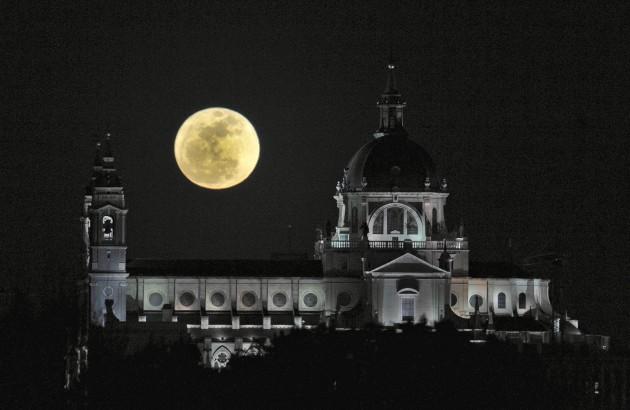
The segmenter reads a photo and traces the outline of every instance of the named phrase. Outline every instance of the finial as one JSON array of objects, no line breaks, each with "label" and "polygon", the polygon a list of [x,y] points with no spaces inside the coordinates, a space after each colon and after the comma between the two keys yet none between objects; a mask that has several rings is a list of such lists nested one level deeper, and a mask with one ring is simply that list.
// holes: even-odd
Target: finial
[{"label": "finial", "polygon": [[389,51],[389,55],[387,67],[388,69],[392,70],[396,68],[394,56],[393,51],[393,45],[394,44],[390,43]]},{"label": "finial", "polygon": [[339,194],[341,190],[341,185],[340,181],[337,181],[336,186],[336,193]]},{"label": "finial", "polygon": [[445,177],[444,177],[441,179],[440,186],[441,191],[447,191],[448,186],[447,181]]},{"label": "finial", "polygon": [[425,177],[424,184],[425,191],[430,191],[431,182],[429,176]]}]

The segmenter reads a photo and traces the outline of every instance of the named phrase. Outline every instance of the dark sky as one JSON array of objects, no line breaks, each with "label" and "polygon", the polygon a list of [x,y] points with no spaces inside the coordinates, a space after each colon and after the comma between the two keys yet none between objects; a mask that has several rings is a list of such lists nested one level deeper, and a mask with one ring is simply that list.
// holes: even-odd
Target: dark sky
[{"label": "dark sky", "polygon": [[[343,2],[255,1],[179,2],[35,2],[2,2],[2,20],[2,199],[4,214],[2,248],[7,266],[3,281],[30,277],[32,284],[72,269],[80,251],[79,219],[84,185],[88,182],[96,134],[110,129],[127,196],[129,211],[129,257],[210,258],[263,258],[287,248],[287,225],[291,224],[293,249],[311,252],[315,228],[335,218],[334,187],[351,155],[370,138],[377,125],[375,101],[385,85],[385,65],[391,44],[399,62],[398,83],[407,101],[406,128],[432,156],[440,174],[448,178],[451,195],[446,211],[449,229],[463,217],[475,260],[498,260],[506,257],[505,241],[511,236],[517,258],[549,250],[569,254],[581,281],[598,278],[599,298],[607,287],[623,287],[622,274],[628,271],[628,176],[630,16],[624,3],[528,2]],[[249,180],[232,189],[212,192],[190,184],[176,168],[172,146],[178,127],[191,113],[211,105],[232,108],[247,116],[260,134],[261,158]],[[576,290],[577,294],[593,298],[591,285]]]}]

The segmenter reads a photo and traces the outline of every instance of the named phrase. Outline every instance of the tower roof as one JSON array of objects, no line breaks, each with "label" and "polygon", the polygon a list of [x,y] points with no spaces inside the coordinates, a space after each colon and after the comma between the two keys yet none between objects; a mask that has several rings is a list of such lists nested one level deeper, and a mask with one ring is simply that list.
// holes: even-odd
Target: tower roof
[{"label": "tower roof", "polygon": [[406,104],[397,88],[395,74],[396,66],[391,58],[387,66],[387,80],[385,90],[378,100],[377,104],[379,111],[379,128],[374,135],[374,139],[361,147],[354,155],[348,163],[345,184],[345,189],[350,190],[387,192],[400,191],[414,192],[425,190],[424,183],[434,175],[434,164],[428,153],[419,145],[411,139],[403,126],[403,110]]}]

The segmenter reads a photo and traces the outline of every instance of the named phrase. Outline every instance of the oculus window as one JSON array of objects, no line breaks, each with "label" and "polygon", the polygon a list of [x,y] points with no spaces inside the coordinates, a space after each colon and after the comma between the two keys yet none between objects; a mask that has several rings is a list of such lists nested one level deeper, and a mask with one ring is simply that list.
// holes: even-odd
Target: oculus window
[{"label": "oculus window", "polygon": [[279,308],[285,306],[287,302],[287,298],[285,294],[281,292],[277,292],[279,293],[274,294],[272,298],[273,305]]},{"label": "oculus window", "polygon": [[223,293],[219,292],[214,292],[211,296],[210,300],[212,305],[215,307],[222,307],[225,303],[225,296]]},{"label": "oculus window", "polygon": [[161,294],[157,292],[154,292],[150,294],[149,298],[149,302],[151,306],[157,307],[161,306],[163,302],[163,298]]},{"label": "oculus window", "polygon": [[339,306],[344,307],[349,306],[352,300],[351,295],[347,292],[340,292],[337,298],[337,302]]},{"label": "oculus window", "polygon": [[313,293],[308,293],[304,296],[303,300],[304,304],[308,307],[311,308],[316,306],[318,301],[318,300],[317,296]]},{"label": "oculus window", "polygon": [[185,292],[180,295],[180,296],[179,300],[182,306],[188,307],[191,306],[194,302],[196,298],[195,297],[191,292]]},{"label": "oculus window", "polygon": [[242,304],[246,307],[253,307],[256,302],[256,296],[254,293],[250,292],[246,292],[242,295],[241,300]]},{"label": "oculus window", "polygon": [[483,304],[483,297],[479,296],[481,295],[474,294],[476,295],[471,296],[469,300],[470,305],[474,308],[476,309],[482,306]]}]

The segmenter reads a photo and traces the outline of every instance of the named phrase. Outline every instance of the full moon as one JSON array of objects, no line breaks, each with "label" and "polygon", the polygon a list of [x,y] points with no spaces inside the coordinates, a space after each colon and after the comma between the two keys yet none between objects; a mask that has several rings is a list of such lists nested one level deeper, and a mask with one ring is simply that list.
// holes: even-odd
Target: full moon
[{"label": "full moon", "polygon": [[192,182],[204,188],[218,190],[232,187],[244,181],[253,171],[259,158],[260,148],[257,134],[253,126],[244,116],[237,112],[226,108],[215,107],[205,109],[197,112],[188,117],[181,126],[175,139],[174,147],[175,159],[182,173]]}]

